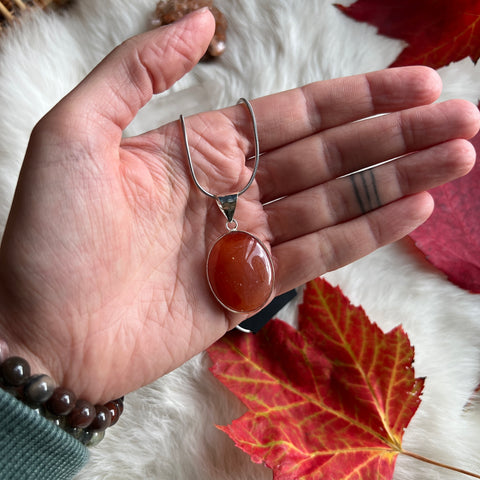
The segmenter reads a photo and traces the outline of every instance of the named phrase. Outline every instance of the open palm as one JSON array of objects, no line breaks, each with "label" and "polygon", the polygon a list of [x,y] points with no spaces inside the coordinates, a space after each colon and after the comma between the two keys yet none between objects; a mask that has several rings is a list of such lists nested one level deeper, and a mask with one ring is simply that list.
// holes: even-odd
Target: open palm
[{"label": "open palm", "polygon": [[[152,95],[166,89],[193,67],[205,51],[214,29],[212,16],[204,10],[170,26],[141,35],[120,46],[42,120],[33,131],[0,252],[0,289],[2,309],[0,332],[14,351],[29,359],[35,370],[51,374],[56,381],[95,403],[109,400],[142,386],[183,363],[246,318],[226,311],[214,299],[205,280],[205,259],[211,245],[225,230],[225,221],[214,202],[193,185],[185,159],[185,150],[178,121],[134,138],[122,138],[123,130]],[[276,270],[276,295],[327,271],[339,267],[409,233],[429,216],[433,204],[425,190],[469,172],[475,155],[467,139],[475,134],[480,123],[477,109],[467,102],[453,101],[430,105],[439,95],[440,81],[431,69],[406,68],[312,84],[302,88],[253,101],[263,155],[256,180],[239,201],[236,217],[242,229],[253,233],[270,247]],[[210,191],[219,195],[235,192],[249,180],[253,145],[251,119],[242,105],[187,118],[192,155],[199,181]],[[367,168],[398,156],[403,158],[372,168]]]}]

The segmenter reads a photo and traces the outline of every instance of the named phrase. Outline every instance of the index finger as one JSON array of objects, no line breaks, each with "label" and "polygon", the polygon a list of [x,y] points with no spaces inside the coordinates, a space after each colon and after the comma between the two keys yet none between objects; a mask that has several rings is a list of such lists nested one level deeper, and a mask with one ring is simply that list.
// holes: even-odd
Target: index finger
[{"label": "index finger", "polygon": [[[252,104],[257,118],[260,147],[262,151],[271,150],[329,128],[378,114],[401,110],[431,103],[438,99],[442,86],[440,76],[433,70],[426,67],[401,67],[336,79],[316,82],[299,88],[253,100]],[[247,143],[246,149],[250,155],[253,149],[251,123],[247,111],[241,106],[227,108],[223,112],[235,125]]]}]

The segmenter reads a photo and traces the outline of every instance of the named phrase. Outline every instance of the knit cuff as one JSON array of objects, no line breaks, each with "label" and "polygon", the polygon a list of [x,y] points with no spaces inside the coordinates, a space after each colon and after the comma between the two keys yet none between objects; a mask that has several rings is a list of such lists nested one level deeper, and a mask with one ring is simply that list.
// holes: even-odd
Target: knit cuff
[{"label": "knit cuff", "polygon": [[2,477],[14,480],[68,480],[73,478],[88,461],[88,451],[81,443],[8,393],[0,389],[0,470]]}]

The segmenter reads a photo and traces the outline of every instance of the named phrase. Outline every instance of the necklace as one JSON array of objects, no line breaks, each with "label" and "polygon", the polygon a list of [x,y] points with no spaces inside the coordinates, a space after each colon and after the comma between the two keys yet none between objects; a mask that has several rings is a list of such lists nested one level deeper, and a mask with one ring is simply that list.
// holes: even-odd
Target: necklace
[{"label": "necklace", "polygon": [[273,263],[269,252],[263,243],[255,236],[250,233],[238,229],[238,222],[234,218],[238,197],[245,193],[254,181],[259,166],[259,147],[257,126],[254,112],[249,100],[241,98],[239,102],[245,104],[251,116],[253,128],[255,148],[255,161],[251,176],[248,182],[239,192],[222,195],[216,195],[209,192],[200,185],[196,177],[190,152],[184,117],[180,115],[180,121],[182,129],[188,163],[193,182],[202,193],[215,200],[217,205],[227,220],[226,225],[227,233],[218,238],[209,251],[206,262],[206,274],[209,286],[215,298],[224,308],[236,313],[250,313],[258,310],[264,306],[272,295],[274,283],[274,272]]}]

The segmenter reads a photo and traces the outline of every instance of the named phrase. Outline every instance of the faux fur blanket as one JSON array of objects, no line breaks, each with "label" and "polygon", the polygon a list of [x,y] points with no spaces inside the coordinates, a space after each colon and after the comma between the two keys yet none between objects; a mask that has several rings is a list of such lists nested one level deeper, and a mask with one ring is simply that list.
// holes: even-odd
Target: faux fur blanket
[{"label": "faux fur blanket", "polygon": [[[353,303],[362,305],[371,319],[386,331],[399,324],[403,325],[415,347],[416,376],[427,377],[422,403],[405,433],[404,448],[419,454],[480,473],[480,404],[475,403],[466,411],[465,406],[480,381],[480,296],[467,293],[451,284],[423,258],[410,240],[405,239],[340,270],[325,275],[329,281],[340,286]],[[155,97],[128,128],[127,134],[136,134],[187,114],[235,103],[240,96],[252,98],[317,80],[354,74],[387,67],[403,48],[402,42],[378,36],[374,28],[350,20],[333,7],[333,0],[217,0],[216,4],[225,13],[229,24],[226,53],[215,62],[201,65],[166,93]],[[91,462],[77,479],[260,480],[272,478],[271,470],[253,463],[214,425],[229,423],[244,412],[243,405],[208,372],[209,359],[201,354],[153,384],[127,396],[125,413],[118,424],[108,432],[104,441],[92,451]],[[30,132],[37,120],[86,75],[89,70],[114,47],[128,37],[150,28],[156,0],[76,0],[66,12],[47,15],[39,10],[27,15],[0,39],[0,222],[3,229]],[[466,59],[439,70],[445,85],[442,99],[457,97],[477,102],[480,92],[480,68]],[[463,479],[468,478],[405,457],[399,456],[394,479]],[[292,323],[295,319],[295,305],[290,305],[280,316]],[[353,0],[342,0],[346,6]]]}]

